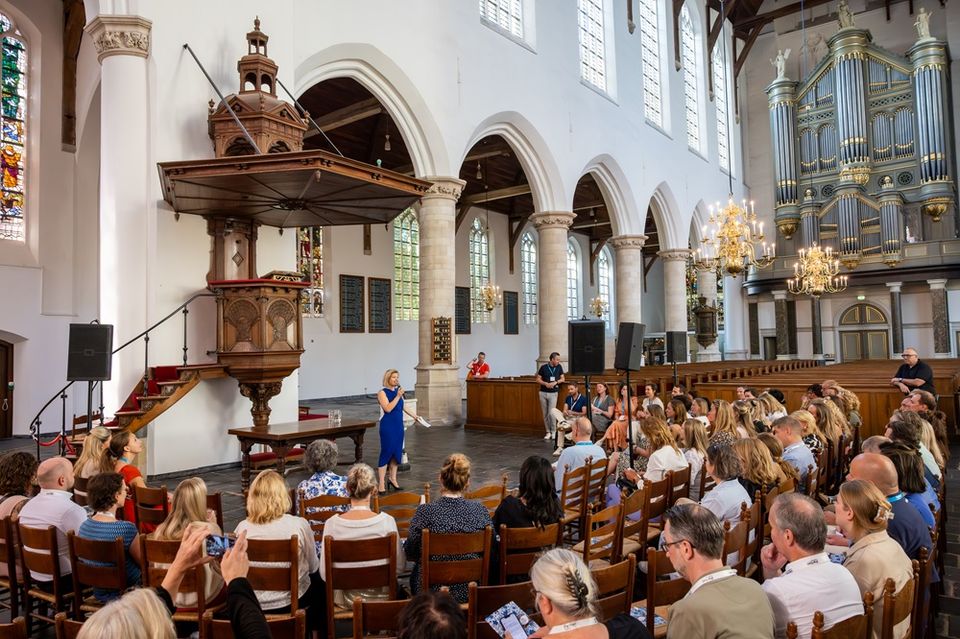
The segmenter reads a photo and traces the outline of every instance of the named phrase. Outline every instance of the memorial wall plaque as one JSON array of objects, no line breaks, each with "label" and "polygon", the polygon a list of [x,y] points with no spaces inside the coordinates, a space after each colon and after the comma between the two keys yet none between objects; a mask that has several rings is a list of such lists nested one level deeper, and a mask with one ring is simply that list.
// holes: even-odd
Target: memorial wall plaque
[{"label": "memorial wall plaque", "polygon": [[360,276],[345,275],[341,274],[339,278],[340,333],[364,333],[365,326],[364,308],[365,304],[364,295],[364,278]]},{"label": "memorial wall plaque", "polygon": [[512,291],[503,291],[504,335],[515,335],[519,334],[519,299],[518,292]]},{"label": "memorial wall plaque", "polygon": [[368,277],[368,295],[369,333],[392,333],[392,283],[391,279]]},{"label": "memorial wall plaque", "polygon": [[456,287],[455,294],[455,334],[471,334],[471,292],[469,287]]},{"label": "memorial wall plaque", "polygon": [[432,363],[436,364],[440,363],[453,364],[451,325],[451,319],[448,317],[437,317],[431,319],[432,353]]}]

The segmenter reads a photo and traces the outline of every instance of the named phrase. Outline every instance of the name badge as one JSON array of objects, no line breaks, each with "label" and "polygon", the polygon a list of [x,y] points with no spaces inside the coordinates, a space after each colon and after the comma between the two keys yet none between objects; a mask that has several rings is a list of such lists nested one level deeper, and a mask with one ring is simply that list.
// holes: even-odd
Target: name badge
[{"label": "name badge", "polygon": [[555,377],[553,376],[552,375],[549,379],[550,383],[551,382],[555,381]]}]

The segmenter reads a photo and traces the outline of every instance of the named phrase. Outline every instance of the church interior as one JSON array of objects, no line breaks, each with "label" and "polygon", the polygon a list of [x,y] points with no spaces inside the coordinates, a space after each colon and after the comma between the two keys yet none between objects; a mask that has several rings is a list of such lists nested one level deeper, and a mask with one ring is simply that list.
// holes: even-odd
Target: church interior
[{"label": "church interior", "polygon": [[[573,637],[960,637],[960,514],[946,495],[959,488],[957,421],[960,416],[960,216],[957,177],[960,27],[960,7],[945,0],[324,0],[0,0],[0,598],[0,637],[446,637],[505,636],[504,615]],[[802,560],[820,557],[858,587],[847,612],[826,591],[777,600]],[[760,597],[750,620],[706,614],[711,593],[723,587]],[[719,532],[722,558],[677,535],[684,517],[701,517]],[[575,578],[573,609],[541,587],[558,555]],[[733,484],[746,496],[724,515],[715,504]],[[801,519],[820,539],[816,552],[801,553]],[[386,552],[349,545],[347,539],[386,540]],[[428,629],[451,599],[450,625]],[[910,548],[903,531],[915,518],[921,531]],[[43,508],[80,517],[71,529]],[[385,528],[357,538],[359,521]],[[891,543],[883,556],[862,539]],[[262,565],[288,559],[278,577]],[[132,586],[153,604],[130,602]],[[865,520],[856,508],[880,499]],[[702,577],[694,566],[721,561]]]}]

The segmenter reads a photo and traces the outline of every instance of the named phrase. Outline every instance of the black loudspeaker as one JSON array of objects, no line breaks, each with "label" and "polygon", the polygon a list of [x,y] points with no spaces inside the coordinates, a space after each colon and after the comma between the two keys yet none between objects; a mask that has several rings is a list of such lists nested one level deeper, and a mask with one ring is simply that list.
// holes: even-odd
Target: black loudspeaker
[{"label": "black loudspeaker", "polygon": [[67,381],[105,381],[111,378],[113,326],[97,324],[70,324],[69,339]]},{"label": "black loudspeaker", "polygon": [[602,374],[604,370],[605,348],[605,327],[604,322],[597,320],[578,320],[569,322],[568,338],[570,351],[569,372],[576,375],[591,375]]},{"label": "black loudspeaker", "polygon": [[674,331],[668,331],[666,334],[666,354],[665,352],[666,361],[670,363],[687,363],[687,346],[686,342],[687,336],[686,332]]},{"label": "black loudspeaker", "polygon": [[645,329],[645,324],[620,321],[619,325],[615,359],[615,369],[636,371],[642,368],[643,344]]}]

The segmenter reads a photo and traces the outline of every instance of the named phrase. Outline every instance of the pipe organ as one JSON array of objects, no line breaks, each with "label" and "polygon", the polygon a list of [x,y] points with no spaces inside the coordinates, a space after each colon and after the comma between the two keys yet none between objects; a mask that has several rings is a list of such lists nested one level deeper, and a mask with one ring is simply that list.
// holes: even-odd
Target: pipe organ
[{"label": "pipe organ", "polygon": [[952,156],[953,134],[950,117],[945,43],[925,34],[901,57],[874,44],[869,31],[850,26],[841,28],[828,42],[829,52],[806,78],[797,83],[781,74],[767,88],[771,125],[775,182],[775,219],[778,230],[787,240],[799,231],[801,243],[807,247],[815,242],[832,248],[848,269],[857,266],[865,256],[874,255],[890,266],[902,261],[905,206],[914,205],[936,222],[956,204]]}]

